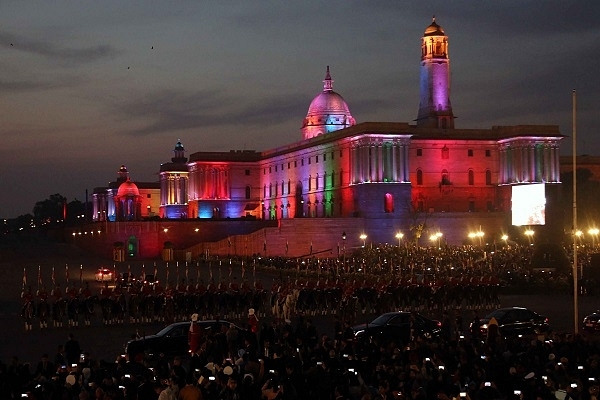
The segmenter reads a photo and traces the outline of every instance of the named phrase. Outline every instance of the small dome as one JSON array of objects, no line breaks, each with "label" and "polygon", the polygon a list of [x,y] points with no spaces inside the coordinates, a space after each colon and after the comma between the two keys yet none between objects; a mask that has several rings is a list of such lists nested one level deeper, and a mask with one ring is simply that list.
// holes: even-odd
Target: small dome
[{"label": "small dome", "polygon": [[433,20],[431,24],[425,29],[424,36],[445,36],[445,33],[441,26],[438,25],[435,21],[435,17],[433,17]]},{"label": "small dome", "polygon": [[328,66],[325,79],[323,91],[316,96],[311,102],[305,119],[302,128],[304,139],[308,139],[318,135],[345,128],[354,125],[355,121],[350,113],[349,108],[342,96],[333,90],[333,81],[330,75],[329,67]]},{"label": "small dome", "polygon": [[181,142],[179,138],[178,141],[174,149],[174,151],[184,151],[184,147]]},{"label": "small dome", "polygon": [[136,184],[132,182],[128,179],[128,180],[124,182],[120,185],[118,189],[117,196],[122,197],[140,196],[139,195],[139,190]]}]

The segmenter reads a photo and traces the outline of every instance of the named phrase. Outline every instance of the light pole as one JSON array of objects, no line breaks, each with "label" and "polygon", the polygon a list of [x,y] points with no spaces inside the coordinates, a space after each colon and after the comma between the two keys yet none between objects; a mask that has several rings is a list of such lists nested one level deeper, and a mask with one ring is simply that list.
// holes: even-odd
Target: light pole
[{"label": "light pole", "polygon": [[401,244],[401,240],[403,239],[404,234],[400,232],[397,232],[395,236],[398,241],[398,245],[400,248]]},{"label": "light pole", "polygon": [[505,247],[507,246],[508,236],[509,235],[503,234],[501,237],[501,238],[505,243]]},{"label": "light pole", "polygon": [[596,238],[600,232],[600,230],[597,228],[591,228],[588,230],[588,234],[590,234],[592,238],[592,250],[595,246],[595,242]]},{"label": "light pole", "polygon": [[524,234],[528,237],[529,245],[532,245],[533,236],[535,232],[531,229],[526,229],[528,230],[525,230]]},{"label": "light pole", "polygon": [[365,233],[362,233],[359,238],[363,241],[363,247],[364,249],[366,245],[366,241],[367,235]]},{"label": "light pole", "polygon": [[343,264],[345,270],[346,256],[346,240],[347,236],[345,230],[342,234],[343,248]]}]

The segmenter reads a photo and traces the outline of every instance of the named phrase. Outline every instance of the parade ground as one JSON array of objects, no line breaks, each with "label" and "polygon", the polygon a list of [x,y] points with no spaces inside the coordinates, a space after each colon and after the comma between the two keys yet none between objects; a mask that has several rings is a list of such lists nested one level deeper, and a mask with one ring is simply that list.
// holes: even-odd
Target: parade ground
[{"label": "parade ground", "polygon": [[[43,353],[48,353],[52,358],[58,346],[65,343],[69,333],[73,333],[83,349],[96,359],[111,362],[123,352],[126,341],[133,336],[157,333],[165,324],[157,323],[132,323],[127,321],[121,325],[104,326],[98,317],[91,326],[67,327],[40,329],[36,323],[31,331],[25,331],[21,311],[21,294],[25,277],[26,283],[35,292],[40,281],[46,288],[51,289],[52,273],[64,289],[67,274],[70,283],[77,287],[83,282],[88,282],[93,293],[98,293],[103,284],[94,280],[94,275],[99,267],[117,268],[119,273],[129,271],[139,276],[143,267],[146,273],[153,273],[153,261],[129,263],[116,266],[110,261],[92,257],[77,249],[65,245],[35,246],[29,251],[4,252],[0,261],[2,276],[0,283],[0,325],[3,331],[0,343],[0,360],[7,363],[14,355],[22,362],[37,363]],[[533,294],[523,294],[500,295],[501,306],[524,306],[548,317],[553,331],[572,333],[574,329],[574,314],[573,299],[572,295],[555,293]],[[316,315],[311,317],[320,334],[333,335],[334,315]],[[579,296],[579,322],[586,315],[598,308],[598,296]],[[271,272],[245,270],[247,280],[261,279],[268,288],[274,278]],[[241,278],[239,270],[229,271],[227,266],[215,267],[210,271],[216,279],[219,274]],[[202,279],[207,279],[209,272],[192,270],[187,272],[194,280],[199,273]],[[374,315],[359,315],[356,322],[368,322]],[[466,325],[472,316],[472,310],[462,310]],[[230,320],[240,324],[246,323],[245,317]],[[183,278],[185,271],[182,263],[177,269]],[[267,322],[273,317],[265,314],[260,322]],[[437,313],[426,312],[431,318],[441,318]],[[488,310],[476,310],[481,318]],[[172,263],[170,273],[175,275],[176,271]],[[166,272],[160,269],[158,279]]]}]

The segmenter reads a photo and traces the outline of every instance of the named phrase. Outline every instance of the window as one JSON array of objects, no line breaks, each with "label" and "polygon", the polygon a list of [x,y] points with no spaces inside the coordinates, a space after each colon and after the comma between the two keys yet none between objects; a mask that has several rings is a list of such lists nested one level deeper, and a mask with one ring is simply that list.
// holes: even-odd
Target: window
[{"label": "window", "polygon": [[263,171],[263,175],[266,175],[266,168],[264,168]]},{"label": "window", "polygon": [[245,199],[250,199],[251,195],[251,188],[250,186],[246,186],[245,191]]},{"label": "window", "polygon": [[485,149],[485,156],[487,157],[491,157],[491,152],[488,148],[486,151]]},{"label": "window", "polygon": [[290,168],[291,164],[292,163],[288,162],[288,171]]},{"label": "window", "polygon": [[304,159],[301,159],[301,166],[304,166]]},{"label": "window", "polygon": [[323,156],[323,161],[327,161],[326,160],[327,153],[324,153]]},{"label": "window", "polygon": [[147,198],[151,198],[151,194],[147,194]]},{"label": "window", "polygon": [[417,175],[416,181],[417,179],[417,185],[423,185],[423,173],[421,169],[419,169],[418,168],[416,176]]},{"label": "window", "polygon": [[317,154],[315,157],[315,162],[318,163],[319,163],[319,157]]},{"label": "window", "polygon": [[340,170],[339,178],[340,182],[340,186],[343,186],[343,170]]},{"label": "window", "polygon": [[264,198],[268,197],[266,195],[267,192],[266,185],[264,185],[263,190],[263,198]]},{"label": "window", "polygon": [[474,184],[474,174],[473,170],[470,169],[468,172],[468,185],[473,186]]},{"label": "window", "polygon": [[284,169],[284,165],[282,162],[281,167],[281,171],[285,170]]},{"label": "window", "polygon": [[475,212],[475,201],[469,201],[469,212]]},{"label": "window", "polygon": [[492,185],[492,181],[491,172],[490,170],[486,170],[485,174],[486,184],[487,185]]},{"label": "window", "polygon": [[473,157],[473,149],[468,149],[468,157]]},{"label": "window", "polygon": [[309,175],[308,180],[308,190],[311,191],[312,189],[312,176]]},{"label": "window", "polygon": [[250,175],[250,170],[248,169],[245,170],[245,175],[248,176]]},{"label": "window", "polygon": [[281,184],[281,194],[284,195],[284,182],[282,179]]},{"label": "window", "polygon": [[272,184],[269,184],[269,197],[272,197]]},{"label": "window", "polygon": [[275,172],[279,171],[278,170],[278,166],[276,164],[275,166]]},{"label": "window", "polygon": [[273,172],[272,171],[272,167],[270,165],[269,169],[269,173]]},{"label": "window", "polygon": [[297,162],[295,159],[294,164],[294,168],[298,167],[297,166]]},{"label": "window", "polygon": [[317,174],[315,180],[315,189],[318,190],[319,188],[319,174]]},{"label": "window", "polygon": [[331,159],[334,160],[334,153],[332,150],[331,155]]},{"label": "window", "polygon": [[417,154],[416,155],[420,157],[421,155],[422,157],[422,150],[421,148],[417,148],[416,151]]},{"label": "window", "polygon": [[291,182],[289,179],[287,185],[287,191],[289,195],[291,192]]},{"label": "window", "polygon": [[344,150],[340,149],[340,155],[339,153],[340,158],[343,157],[343,151]]},{"label": "window", "polygon": [[276,182],[275,184],[275,197],[279,196],[278,195],[278,186]]},{"label": "window", "polygon": [[448,159],[449,157],[449,150],[446,145],[441,150],[441,158],[444,159]]},{"label": "window", "polygon": [[311,157],[308,157],[308,164],[311,165]]},{"label": "window", "polygon": [[332,188],[335,187],[335,175],[334,171],[332,171],[331,178],[331,186]]},{"label": "window", "polygon": [[446,169],[442,170],[441,181],[441,185],[450,185],[451,183],[449,179],[448,172],[449,171],[445,170]]}]

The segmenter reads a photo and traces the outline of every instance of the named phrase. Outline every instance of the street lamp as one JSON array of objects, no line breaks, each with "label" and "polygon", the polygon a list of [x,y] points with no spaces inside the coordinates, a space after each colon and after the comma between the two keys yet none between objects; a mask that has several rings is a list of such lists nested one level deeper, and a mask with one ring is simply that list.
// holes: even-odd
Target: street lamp
[{"label": "street lamp", "polygon": [[398,241],[398,245],[400,248],[401,244],[401,241],[404,235],[402,232],[397,232],[395,236]]},{"label": "street lamp", "polygon": [[342,234],[343,248],[343,263],[345,269],[346,255],[346,240],[347,236],[345,230]]},{"label": "street lamp", "polygon": [[583,234],[584,233],[580,230],[576,230],[575,233],[576,238],[577,236],[577,242],[578,240],[580,245],[581,243],[581,237]]},{"label": "street lamp", "polygon": [[535,232],[531,229],[526,229],[524,233],[528,238],[529,244],[532,245],[532,239]]},{"label": "street lamp", "polygon": [[359,238],[363,241],[363,249],[366,245],[366,241],[367,235],[364,233],[362,233]]},{"label": "street lamp", "polygon": [[600,232],[600,230],[597,228],[591,228],[588,230],[588,234],[590,234],[592,238],[592,249],[595,245],[595,240],[598,235]]}]

